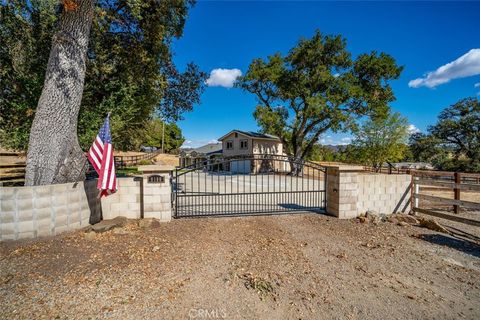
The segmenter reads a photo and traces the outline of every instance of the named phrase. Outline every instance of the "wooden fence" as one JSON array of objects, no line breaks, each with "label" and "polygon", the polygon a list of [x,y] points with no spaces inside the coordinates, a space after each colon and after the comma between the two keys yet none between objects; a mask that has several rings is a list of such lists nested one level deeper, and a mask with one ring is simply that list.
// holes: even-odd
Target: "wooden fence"
[{"label": "wooden fence", "polygon": [[412,169],[397,168],[393,166],[383,167],[379,168],[375,168],[370,166],[364,166],[364,170],[370,172],[378,173],[391,174],[410,174],[410,171],[412,171]]},{"label": "wooden fence", "polygon": [[[26,164],[23,162],[19,163],[15,163],[0,163],[0,186],[10,186],[23,185],[25,180],[25,170]],[[161,152],[155,152],[132,156],[114,156],[115,165],[117,169],[122,169],[131,166],[136,166],[142,161],[146,161],[151,160],[157,156]],[[4,152],[0,154],[1,157],[18,157],[23,154],[10,152],[6,153]],[[93,169],[90,165],[88,171],[93,171]]]},{"label": "wooden fence", "polygon": [[21,157],[25,155],[23,153],[13,152],[0,152],[0,185],[23,185],[24,181],[25,171],[25,163],[22,161],[18,161],[20,156]]},{"label": "wooden fence", "polygon": [[[453,172],[431,171],[423,171],[417,170],[411,171],[412,177],[412,207],[414,211],[454,221],[461,222],[472,225],[480,226],[480,221],[465,218],[458,215],[462,208],[474,212],[478,212],[480,218],[480,174]],[[468,194],[473,200],[462,200],[462,193]],[[453,208],[453,214],[447,210]]]},{"label": "wooden fence", "polygon": [[146,161],[151,160],[160,154],[161,154],[161,151],[156,151],[156,152],[141,154],[143,155],[127,156],[115,156],[114,159],[116,168],[123,168],[131,166],[135,166],[139,164],[140,161]]}]

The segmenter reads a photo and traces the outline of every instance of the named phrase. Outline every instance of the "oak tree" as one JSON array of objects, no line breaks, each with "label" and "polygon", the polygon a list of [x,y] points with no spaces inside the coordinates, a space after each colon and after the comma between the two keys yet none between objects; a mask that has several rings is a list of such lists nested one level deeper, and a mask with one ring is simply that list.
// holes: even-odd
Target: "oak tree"
[{"label": "oak tree", "polygon": [[389,54],[373,52],[358,55],[354,60],[346,48],[346,40],[339,35],[322,35],[318,30],[311,39],[302,39],[285,55],[277,53],[265,59],[254,59],[244,77],[240,77],[236,85],[253,94],[257,97],[259,104],[255,109],[254,116],[262,131],[279,136],[285,147],[287,154],[297,161],[291,161],[291,174],[299,174],[301,166],[295,166],[309,154],[321,135],[327,131],[346,131],[355,126],[355,121],[358,117],[367,115],[373,117],[385,115],[388,110],[388,104],[395,99],[388,81],[398,78],[402,69]]},{"label": "oak tree", "polygon": [[426,134],[417,134],[412,136],[410,140],[410,146],[415,160],[432,162],[438,169],[449,170],[480,172],[480,99],[471,97],[463,99],[446,108],[439,114],[437,123],[428,127]]},{"label": "oak tree", "polygon": [[172,61],[171,44],[173,38],[181,37],[186,17],[194,1],[186,0],[164,1],[146,0],[5,0],[0,5],[0,39],[2,43],[0,50],[1,75],[0,110],[0,139],[2,144],[18,149],[24,149],[30,136],[27,164],[26,184],[43,184],[73,181],[82,176],[83,151],[90,145],[107,112],[112,111],[112,134],[115,145],[120,149],[131,149],[137,147],[146,122],[155,114],[171,120],[177,120],[197,102],[203,89],[206,75],[193,64],[189,64],[183,73],[178,71]]}]

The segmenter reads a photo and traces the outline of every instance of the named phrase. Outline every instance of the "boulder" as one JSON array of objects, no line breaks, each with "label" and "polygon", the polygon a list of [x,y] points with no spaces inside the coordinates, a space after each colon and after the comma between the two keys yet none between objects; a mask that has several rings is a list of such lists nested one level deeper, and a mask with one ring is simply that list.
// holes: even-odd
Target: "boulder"
[{"label": "boulder", "polygon": [[450,234],[450,232],[445,228],[439,224],[439,223],[432,219],[428,219],[422,218],[420,219],[419,220],[419,224],[420,226],[431,230],[448,234]]},{"label": "boulder", "polygon": [[116,217],[116,218],[109,220],[103,220],[100,222],[91,226],[91,230],[95,232],[100,233],[108,231],[112,229],[125,226],[127,222],[127,218],[123,217]]},{"label": "boulder", "polygon": [[365,215],[367,218],[372,217],[379,216],[379,213],[377,211],[373,210],[368,210]]},{"label": "boulder", "polygon": [[365,216],[361,216],[357,217],[357,219],[360,223],[364,223],[368,221],[367,220]]},{"label": "boulder", "polygon": [[379,217],[382,222],[386,222],[388,219],[388,215],[383,213],[379,214]]},{"label": "boulder", "polygon": [[404,214],[392,214],[387,220],[393,223],[404,222],[410,224],[415,225],[419,224],[419,221],[414,217],[410,215]]}]

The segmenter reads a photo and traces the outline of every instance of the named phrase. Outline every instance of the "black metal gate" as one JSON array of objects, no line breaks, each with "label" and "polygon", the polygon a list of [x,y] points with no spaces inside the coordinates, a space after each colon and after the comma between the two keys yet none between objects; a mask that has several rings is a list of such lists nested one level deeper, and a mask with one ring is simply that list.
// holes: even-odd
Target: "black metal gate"
[{"label": "black metal gate", "polygon": [[[326,205],[325,189],[326,183],[325,167],[312,162],[304,161],[296,161],[286,156],[270,155],[244,155],[246,156],[224,157],[203,160],[191,166],[176,169],[173,178],[173,192],[172,199],[175,213],[173,217],[226,216],[282,213],[303,211],[324,212]],[[291,166],[298,168],[299,173],[295,175],[291,174]]]}]

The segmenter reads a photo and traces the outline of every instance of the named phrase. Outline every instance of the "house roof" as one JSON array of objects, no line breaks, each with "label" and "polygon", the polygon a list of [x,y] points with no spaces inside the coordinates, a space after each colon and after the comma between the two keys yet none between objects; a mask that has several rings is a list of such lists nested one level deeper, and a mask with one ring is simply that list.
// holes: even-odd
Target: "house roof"
[{"label": "house roof", "polygon": [[184,153],[186,154],[190,154],[194,152],[198,155],[199,154],[209,155],[215,153],[221,153],[222,151],[222,144],[220,143],[209,143],[209,144],[193,149],[186,151],[185,149]]},{"label": "house roof", "polygon": [[274,140],[280,141],[279,137],[273,135],[260,133],[256,132],[249,131],[245,131],[237,130],[235,129],[226,134],[218,139],[218,140],[222,141],[224,139],[232,133],[236,132],[241,134],[255,139],[259,139]]}]

